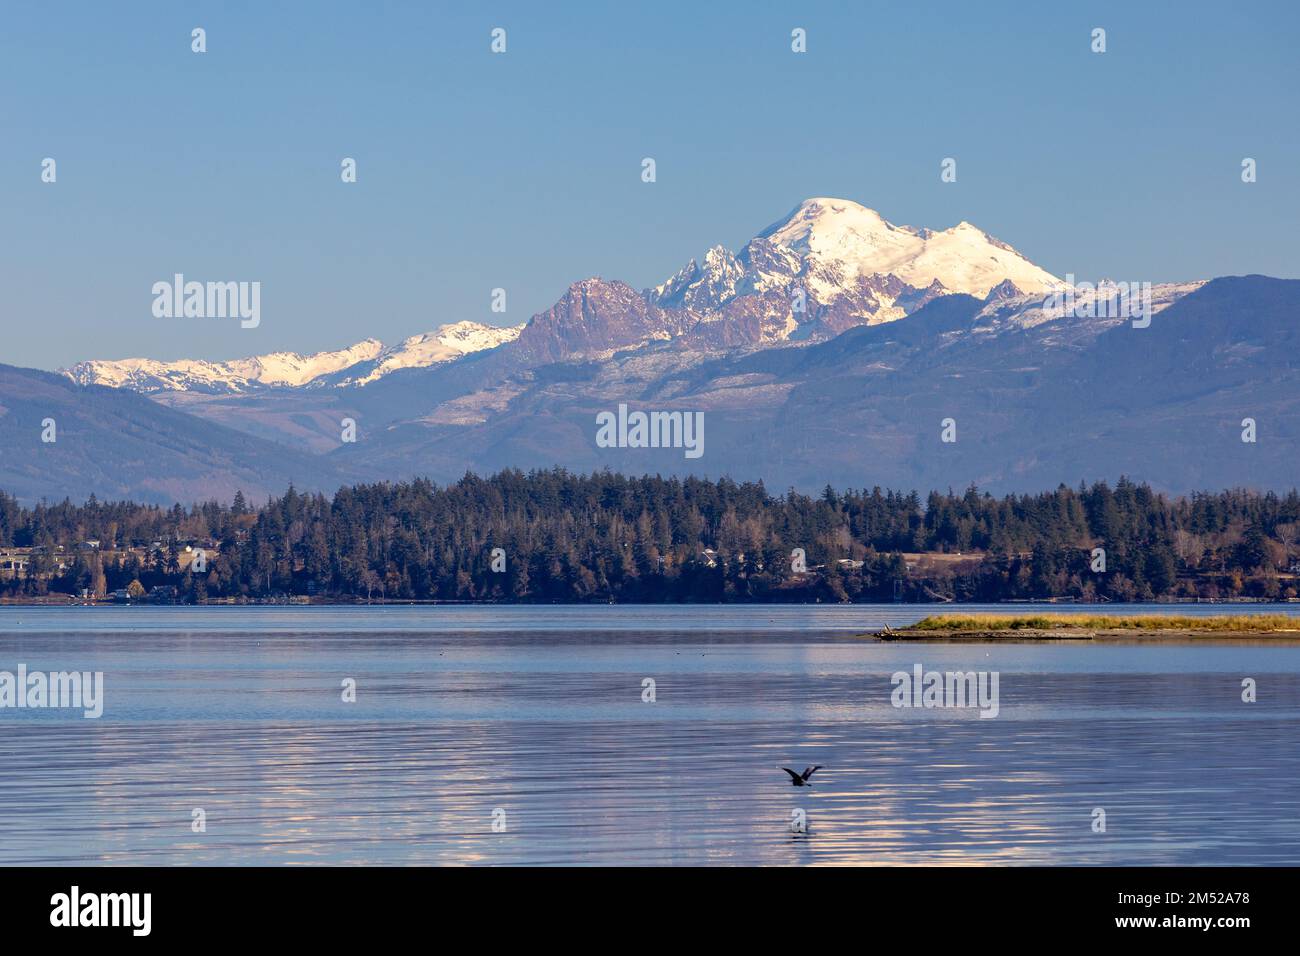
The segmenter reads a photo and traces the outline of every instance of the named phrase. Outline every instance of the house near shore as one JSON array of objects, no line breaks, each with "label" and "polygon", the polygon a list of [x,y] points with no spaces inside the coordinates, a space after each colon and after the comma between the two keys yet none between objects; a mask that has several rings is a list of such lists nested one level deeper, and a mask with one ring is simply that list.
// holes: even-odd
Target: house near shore
[{"label": "house near shore", "polygon": [[179,593],[177,587],[170,585],[158,585],[149,590],[148,599],[151,603],[168,604],[173,604],[178,603]]}]

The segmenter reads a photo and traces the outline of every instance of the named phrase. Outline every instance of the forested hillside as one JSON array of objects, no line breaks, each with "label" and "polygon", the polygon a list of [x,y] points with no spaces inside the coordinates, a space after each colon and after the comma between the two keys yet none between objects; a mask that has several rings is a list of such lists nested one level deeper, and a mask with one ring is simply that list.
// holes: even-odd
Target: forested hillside
[{"label": "forested hillside", "polygon": [[[1055,597],[1125,601],[1161,598],[1293,597],[1298,583],[1291,570],[1300,536],[1300,496],[1235,490],[1171,499],[1130,481],[996,498],[972,489],[939,493],[825,489],[821,495],[771,494],[761,483],[547,471],[468,475],[447,487],[424,481],[345,487],[331,497],[289,491],[263,505],[208,503],[185,508],[90,501],[26,507],[0,491],[0,548],[26,570],[0,571],[0,596],[18,598],[55,592],[104,594],[129,587],[136,598],[159,587],[173,600],[274,599],[307,594],[323,599],[555,602],[993,600]],[[1105,571],[1094,570],[1097,549],[1104,549]]]}]

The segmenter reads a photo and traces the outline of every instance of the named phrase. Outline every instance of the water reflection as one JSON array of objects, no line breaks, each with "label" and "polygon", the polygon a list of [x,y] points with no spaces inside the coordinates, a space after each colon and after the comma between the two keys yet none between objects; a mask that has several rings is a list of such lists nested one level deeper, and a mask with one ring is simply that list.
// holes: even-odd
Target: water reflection
[{"label": "water reflection", "polygon": [[[1300,862],[1300,747],[1300,650],[1276,645],[886,645],[863,643],[833,629],[761,634],[705,630],[614,631],[508,630],[492,608],[467,627],[464,608],[447,631],[416,630],[358,616],[314,614],[311,632],[284,630],[281,610],[241,612],[239,633],[182,615],[132,634],[113,626],[84,632],[79,609],[49,612],[33,630],[18,628],[11,608],[0,630],[0,667],[103,669],[106,682],[105,717],[92,722],[49,711],[0,712],[0,863],[392,864],[1295,864]],[[973,711],[896,710],[889,704],[890,673],[920,664],[1001,672],[1001,715],[981,721]],[[779,767],[824,764],[809,788],[793,788]],[[1259,681],[1258,703],[1241,703],[1242,676]],[[344,676],[357,680],[356,704],[339,699]],[[1107,833],[1091,832],[1094,807],[1107,809]],[[656,679],[657,702],[641,702],[642,678]],[[191,832],[192,809],[206,811],[207,832]],[[790,832],[795,809],[806,811],[808,833]],[[505,832],[493,832],[493,810],[504,810]]]}]

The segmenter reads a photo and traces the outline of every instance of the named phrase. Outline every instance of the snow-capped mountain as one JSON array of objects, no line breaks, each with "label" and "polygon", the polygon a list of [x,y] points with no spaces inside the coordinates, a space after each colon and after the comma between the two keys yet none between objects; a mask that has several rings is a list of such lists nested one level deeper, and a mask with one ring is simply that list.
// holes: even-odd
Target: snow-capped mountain
[{"label": "snow-capped mountain", "polygon": [[180,360],[171,362],[142,358],[85,361],[60,371],[82,385],[96,384],[131,389],[138,392],[177,391],[238,392],[269,385],[294,386],[305,385],[320,377],[375,358],[384,350],[383,343],[375,339],[367,339],[346,349],[305,355],[292,352],[281,352],[227,361]]},{"label": "snow-capped mountain", "polygon": [[502,346],[498,364],[483,367],[485,373],[528,368],[571,359],[606,360],[618,351],[664,342],[679,350],[711,352],[823,341],[854,327],[898,320],[944,295],[964,293],[991,304],[1015,300],[1022,312],[1033,311],[1035,300],[1065,284],[1004,243],[965,222],[941,231],[894,225],[873,210],[847,199],[809,198],[735,252],[716,246],[656,287],[640,291],[620,281],[591,278],[574,283],[560,300],[519,328],[495,328],[465,321],[388,346],[372,338],[340,351],[311,354],[279,353],[229,362],[128,360],[84,362],[65,372],[80,384],[98,383],[158,394],[185,392],[222,395],[261,391],[268,387],[366,387],[396,370],[437,366],[472,353]]},{"label": "snow-capped mountain", "polygon": [[[876,212],[849,200],[814,198],[803,202],[788,218],[760,233],[760,237],[799,256],[809,266],[811,290],[830,299],[842,293],[840,285],[874,276],[893,275],[914,288],[926,288],[937,280],[950,292],[960,292],[982,298],[997,284],[1009,280],[1027,294],[1060,286],[1060,280],[1028,261],[1019,252],[964,221],[943,232],[891,224]],[[837,274],[841,284],[830,283],[818,272]]]},{"label": "snow-capped mountain", "polygon": [[[1068,302],[1061,297],[1013,293],[986,297],[986,303],[972,322],[971,333],[978,335],[995,335],[1012,329],[1027,330],[1073,316],[1075,321],[1061,326],[1056,336],[1043,338],[1045,343],[1053,344],[1063,341],[1065,336],[1093,338],[1102,331],[1134,321],[1133,317],[1122,313],[1115,305],[1121,301],[1118,283],[1103,280],[1093,287],[1075,292]],[[1150,315],[1156,315],[1206,284],[1204,280],[1190,282],[1153,284],[1150,289]]]},{"label": "snow-capped mountain", "polygon": [[1063,286],[1061,280],[1030,262],[1013,248],[965,222],[943,231],[893,225],[873,210],[849,200],[821,197],[805,200],[786,217],[768,227],[735,254],[720,246],[708,249],[702,265],[694,261],[647,294],[654,305],[689,309],[711,324],[724,323],[723,328],[700,328],[699,337],[716,345],[740,344],[726,324],[749,321],[755,343],[827,339],[852,326],[897,320],[941,295],[961,293],[982,297],[1040,293]]},{"label": "snow-capped mountain", "polygon": [[168,362],[142,358],[85,361],[60,371],[82,385],[95,384],[128,388],[136,392],[191,391],[215,394],[248,392],[267,387],[363,386],[402,368],[428,367],[515,340],[523,326],[501,328],[465,321],[442,326],[433,332],[411,337],[392,347],[371,337],[345,349],[307,354],[280,352],[222,362],[187,360]]},{"label": "snow-capped mountain", "polygon": [[[1300,388],[1300,367],[1293,359],[1299,341],[1300,281],[1248,276],[1152,287],[1150,324],[1102,307],[1110,290],[1079,293],[1071,310],[1038,294],[1002,298],[944,295],[897,321],[857,326],[828,341],[715,352],[661,347],[620,350],[610,357],[489,381],[457,379],[458,395],[447,389],[455,364],[431,370],[389,406],[388,416],[405,416],[401,427],[372,428],[366,443],[342,447],[338,454],[386,474],[410,472],[448,483],[471,471],[552,467],[682,475],[710,473],[815,491],[821,482],[900,488],[964,486],[1017,491],[1122,475],[1180,493],[1241,484],[1288,489],[1295,484],[1294,396]],[[700,462],[686,458],[680,448],[607,448],[596,442],[595,415],[626,402],[632,409],[698,411],[707,417],[707,449]],[[1254,445],[1241,442],[1246,417],[1277,430],[1275,439]],[[411,422],[412,396],[437,393]],[[941,422],[956,421],[958,442],[942,442]],[[381,409],[373,404],[364,414],[379,419]]]},{"label": "snow-capped mountain", "polygon": [[[941,231],[893,225],[867,207],[840,199],[810,199],[734,252],[717,246],[655,288],[639,289],[612,278],[575,281],[555,304],[514,329],[460,322],[388,347],[374,338],[334,352],[273,354],[227,362],[127,360],[83,363],[57,376],[0,367],[0,439],[29,442],[55,394],[93,442],[69,442],[60,485],[19,456],[0,461],[0,485],[78,493],[99,487],[186,501],[202,486],[219,494],[287,461],[292,479],[324,485],[418,475],[451,482],[468,470],[545,467],[723,474],[797,488],[868,481],[904,487],[965,486],[1014,490],[1126,473],[1178,491],[1250,481],[1274,487],[1294,483],[1293,445],[1281,440],[1243,448],[1238,425],[1248,416],[1287,436],[1288,402],[1300,374],[1293,362],[1300,281],[1251,276],[1140,286],[1103,281],[1068,285],[967,222]],[[623,405],[707,413],[710,434],[704,465],[671,448],[611,450],[595,442],[596,414]],[[174,462],[175,432],[220,450],[205,461],[200,487],[192,460]],[[958,419],[962,442],[940,447],[938,422]],[[150,397],[78,388],[72,382],[108,384]],[[340,442],[340,421],[358,424],[358,442]],[[136,444],[115,457],[114,428]],[[299,457],[270,463],[278,446]],[[229,429],[257,441],[243,449]]]},{"label": "snow-capped mountain", "polygon": [[437,331],[409,337],[396,346],[383,349],[373,360],[355,365],[346,369],[343,374],[329,377],[328,384],[342,387],[351,385],[364,386],[400,369],[428,367],[457,359],[465,355],[493,348],[516,339],[524,326],[494,327],[467,321],[441,326]]},{"label": "snow-capped mountain", "polygon": [[[943,295],[895,322],[861,324],[830,340],[722,350],[682,348],[662,338],[643,348],[618,348],[606,358],[531,368],[512,342],[474,359],[382,376],[364,388],[264,388],[244,393],[154,392],[147,400],[124,389],[80,389],[66,377],[0,365],[0,449],[31,447],[43,417],[53,416],[78,439],[55,444],[35,466],[31,455],[0,456],[0,486],[29,498],[100,495],[188,503],[205,495],[270,494],[292,481],[301,489],[329,490],[345,482],[421,477],[452,483],[466,472],[555,467],[680,475],[710,473],[813,491],[823,482],[910,488],[976,485],[994,491],[1020,491],[1123,474],[1178,493],[1243,484],[1282,489],[1295,485],[1292,397],[1300,387],[1300,369],[1292,359],[1299,344],[1300,282],[1253,275],[1152,287],[1149,325],[1101,307],[1112,290],[1077,290],[1073,309],[1042,294],[1022,295],[1000,284],[983,297]],[[597,312],[633,311],[626,326],[582,323],[602,346],[613,335],[651,335],[695,312],[657,310],[627,285],[581,282],[546,321],[534,320],[527,343],[542,362],[580,344],[570,325]],[[701,464],[678,448],[608,448],[596,443],[595,415],[624,403],[646,409],[700,411],[708,415],[707,450]],[[1244,445],[1240,424],[1247,416],[1269,429],[1269,440]],[[939,422],[955,418],[961,441],[941,445]],[[358,443],[340,443],[342,417],[358,422]]]},{"label": "snow-capped mountain", "polygon": [[616,350],[667,340],[684,348],[711,351],[826,340],[852,327],[897,320],[945,294],[964,293],[992,301],[1044,294],[1065,284],[1005,244],[965,222],[944,231],[895,226],[871,209],[849,200],[816,197],[803,202],[785,218],[766,229],[735,253],[719,245],[707,250],[702,263],[693,260],[663,283],[639,293],[621,281],[590,278],[574,284],[552,308],[533,317],[511,350],[523,363],[534,364],[576,357],[607,358]]}]

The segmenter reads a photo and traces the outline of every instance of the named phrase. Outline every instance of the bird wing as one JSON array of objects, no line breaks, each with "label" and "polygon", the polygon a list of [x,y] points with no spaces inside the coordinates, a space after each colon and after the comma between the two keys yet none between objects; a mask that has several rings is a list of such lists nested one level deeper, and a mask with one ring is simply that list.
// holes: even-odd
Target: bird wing
[{"label": "bird wing", "polygon": [[805,781],[809,779],[817,769],[821,769],[821,765],[817,765],[806,768],[802,776]]},{"label": "bird wing", "polygon": [[803,779],[797,772],[788,768],[782,767],[782,769],[792,777],[792,779],[798,781]]}]

